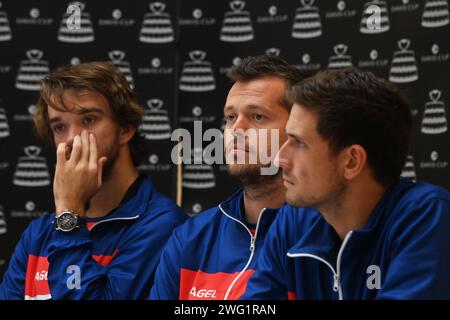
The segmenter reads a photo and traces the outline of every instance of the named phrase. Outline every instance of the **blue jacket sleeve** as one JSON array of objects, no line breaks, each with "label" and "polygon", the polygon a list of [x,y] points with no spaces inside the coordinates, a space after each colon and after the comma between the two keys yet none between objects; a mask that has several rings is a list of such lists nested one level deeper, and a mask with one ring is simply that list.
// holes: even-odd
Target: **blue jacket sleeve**
[{"label": "blue jacket sleeve", "polygon": [[124,240],[123,245],[110,263],[106,267],[100,264],[92,258],[92,243],[89,237],[89,232],[85,227],[70,233],[54,231],[49,248],[49,253],[48,257],[50,265],[48,276],[49,284],[53,299],[94,299],[99,300],[122,299],[146,299],[154,279],[154,275],[162,250],[175,227],[184,221],[185,217],[180,208],[172,212],[159,216],[156,220],[144,221],[136,221],[139,225]]},{"label": "blue jacket sleeve", "polygon": [[179,300],[180,282],[180,276],[182,253],[183,247],[182,242],[180,239],[179,231],[184,226],[181,226],[174,231],[162,253],[159,265],[156,271],[155,280],[148,300]]},{"label": "blue jacket sleeve", "polygon": [[3,277],[3,280],[0,285],[0,300],[23,300],[25,295],[25,280],[28,257],[30,246],[30,236],[32,225],[31,223],[23,233],[17,245],[9,263],[7,270]]},{"label": "blue jacket sleeve", "polygon": [[285,281],[285,270],[287,249],[285,244],[282,240],[282,236],[286,233],[284,224],[285,220],[279,212],[268,232],[261,252],[258,258],[255,272],[249,280],[245,294],[241,298],[241,300],[286,300],[288,291]]},{"label": "blue jacket sleeve", "polygon": [[402,217],[390,235],[392,239],[392,258],[388,270],[384,272],[385,280],[381,279],[381,286],[376,299],[450,299],[450,252],[448,248],[450,241],[450,201],[442,199],[432,199],[421,204]]}]

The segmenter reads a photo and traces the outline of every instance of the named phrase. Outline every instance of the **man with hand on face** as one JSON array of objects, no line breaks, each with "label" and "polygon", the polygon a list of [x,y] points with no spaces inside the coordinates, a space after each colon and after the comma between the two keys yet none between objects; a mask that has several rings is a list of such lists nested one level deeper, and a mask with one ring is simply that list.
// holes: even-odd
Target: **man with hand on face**
[{"label": "man with hand on face", "polygon": [[[285,190],[282,183],[280,172],[276,170],[265,175],[264,169],[270,170],[271,163],[262,163],[260,154],[267,155],[273,160],[280,145],[287,139],[284,130],[291,106],[285,97],[286,88],[305,77],[295,68],[278,57],[264,55],[244,59],[241,65],[231,68],[230,77],[234,83],[228,94],[224,109],[224,115],[226,119],[225,139],[225,150],[229,174],[241,181],[243,188],[217,206],[197,215],[175,230],[162,255],[160,264],[157,270],[155,281],[149,299],[213,299],[217,300],[230,299],[238,299],[245,291],[247,280],[254,273],[256,259],[260,251],[267,231],[276,215],[277,209],[285,203]],[[268,150],[264,150],[264,144],[260,137],[267,138]],[[278,142],[276,150],[272,149],[271,138]],[[256,139],[249,139],[252,130]],[[252,164],[251,158],[258,160]]]},{"label": "man with hand on face", "polygon": [[[258,262],[255,275],[250,279],[244,299],[450,299],[450,192],[432,184],[401,179],[400,175],[409,149],[412,124],[410,109],[392,85],[368,72],[362,72],[354,68],[334,71],[322,71],[292,87],[288,96],[294,104],[286,128],[288,139],[279,151],[277,163],[282,168],[287,202],[299,208],[287,207],[280,211],[267,236],[265,246]],[[305,233],[303,220],[320,213]]]},{"label": "man with hand on face", "polygon": [[0,286],[0,299],[142,299],[147,296],[152,284],[162,248],[176,226],[185,221],[187,217],[174,202],[156,191],[149,178],[139,174],[136,168],[142,152],[137,132],[143,112],[123,75],[112,65],[100,62],[92,62],[60,68],[43,81],[34,121],[39,136],[54,142],[57,147],[57,161],[53,188],[56,212],[33,221],[22,235]]}]

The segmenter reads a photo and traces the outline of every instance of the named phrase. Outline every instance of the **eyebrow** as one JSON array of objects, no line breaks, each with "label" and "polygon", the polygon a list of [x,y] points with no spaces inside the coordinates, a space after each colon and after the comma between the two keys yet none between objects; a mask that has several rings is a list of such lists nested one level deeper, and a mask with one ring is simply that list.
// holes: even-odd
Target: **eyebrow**
[{"label": "eyebrow", "polygon": [[[84,107],[80,106],[80,107],[76,109],[73,113],[80,115],[91,114],[91,113],[102,114],[104,113],[103,110],[97,107]],[[63,120],[58,116],[50,119],[49,118],[49,123],[51,124],[53,123],[60,122]]]},{"label": "eyebrow", "polygon": [[287,133],[287,135],[289,138],[293,138],[294,139],[298,142],[302,143],[306,145],[309,145],[309,141],[305,140],[303,137],[293,134]]},{"label": "eyebrow", "polygon": [[[256,110],[269,111],[272,109],[270,107],[266,107],[261,105],[257,105],[251,104],[250,105],[246,105],[246,107],[252,111]],[[225,106],[224,111],[225,112],[229,110],[234,109],[234,106],[232,105],[227,105],[229,106]]]},{"label": "eyebrow", "polygon": [[230,105],[228,105],[224,107],[224,112],[234,109],[234,106]]},{"label": "eyebrow", "polygon": [[293,132],[291,132],[287,129],[289,129],[286,125],[285,129],[286,135],[289,137],[294,138],[299,141],[304,142],[305,142],[305,138]]}]

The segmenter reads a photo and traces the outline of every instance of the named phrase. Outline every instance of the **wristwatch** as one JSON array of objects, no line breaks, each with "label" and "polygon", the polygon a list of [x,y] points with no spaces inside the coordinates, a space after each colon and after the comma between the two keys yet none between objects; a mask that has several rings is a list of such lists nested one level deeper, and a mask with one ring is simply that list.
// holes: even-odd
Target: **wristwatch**
[{"label": "wristwatch", "polygon": [[56,216],[55,221],[56,230],[59,230],[65,232],[69,232],[76,228],[80,227],[82,224],[82,219],[76,214],[72,211],[66,210],[64,210]]}]

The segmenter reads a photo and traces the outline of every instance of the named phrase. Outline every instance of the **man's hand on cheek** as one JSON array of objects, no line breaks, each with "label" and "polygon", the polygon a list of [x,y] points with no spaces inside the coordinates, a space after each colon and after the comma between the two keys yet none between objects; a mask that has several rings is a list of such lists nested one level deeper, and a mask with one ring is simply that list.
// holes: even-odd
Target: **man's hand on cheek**
[{"label": "man's hand on cheek", "polygon": [[72,211],[81,216],[85,216],[85,208],[87,203],[92,197],[101,187],[103,167],[107,159],[104,157],[98,158],[98,154],[95,136],[84,129],[80,136],[75,136],[72,147],[72,151],[69,158],[67,154],[67,143],[59,143],[57,150],[57,161],[53,188],[55,200],[56,213],[66,210]]}]

